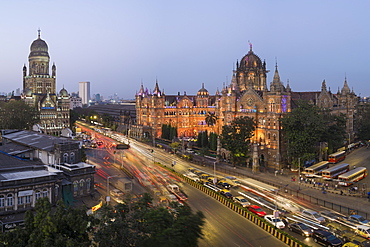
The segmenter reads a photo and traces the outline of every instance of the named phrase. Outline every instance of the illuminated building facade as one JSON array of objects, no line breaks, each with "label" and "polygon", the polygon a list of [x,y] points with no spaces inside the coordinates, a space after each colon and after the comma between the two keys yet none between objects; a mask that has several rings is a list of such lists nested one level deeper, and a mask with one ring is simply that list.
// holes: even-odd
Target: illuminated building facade
[{"label": "illuminated building facade", "polygon": [[30,53],[28,58],[29,62],[29,70],[27,75],[27,66],[25,64],[23,68],[23,92],[22,97],[28,105],[37,107],[40,112],[40,121],[39,125],[42,132],[51,135],[60,135],[62,129],[70,127],[70,115],[69,111],[70,105],[70,97],[66,89],[61,89],[58,95],[56,92],[56,68],[55,64],[52,65],[51,70],[52,72],[50,76],[49,71],[49,67],[50,59],[46,42],[40,38],[40,31],[39,29],[38,39],[34,40],[30,48]]},{"label": "illuminated building facade", "polygon": [[[281,82],[277,64],[276,64],[272,82],[267,87],[267,73],[266,64],[253,52],[251,44],[250,49],[241,60],[237,61],[230,85],[224,86],[220,93],[217,89],[215,95],[210,95],[203,85],[196,95],[179,95],[167,95],[160,90],[157,81],[153,92],[150,92],[142,86],[136,96],[136,109],[137,125],[151,128],[155,137],[160,137],[162,124],[168,124],[178,128],[178,137],[196,137],[198,133],[206,130],[210,132],[221,133],[223,125],[228,125],[237,117],[247,116],[253,118],[257,123],[257,127],[251,140],[252,148],[253,166],[260,166],[281,169],[286,157],[286,148],[283,142],[283,133],[279,120],[291,111],[295,104],[295,100],[305,99],[319,106],[330,108],[334,113],[345,112],[348,117],[348,131],[353,133],[353,111],[357,96],[349,90],[346,80],[342,91],[335,95],[326,90],[325,81],[321,92],[292,92],[288,82],[286,86]],[[217,119],[215,126],[208,126],[205,119],[209,113],[215,113]],[[228,153],[224,149],[220,154],[227,160]]]}]

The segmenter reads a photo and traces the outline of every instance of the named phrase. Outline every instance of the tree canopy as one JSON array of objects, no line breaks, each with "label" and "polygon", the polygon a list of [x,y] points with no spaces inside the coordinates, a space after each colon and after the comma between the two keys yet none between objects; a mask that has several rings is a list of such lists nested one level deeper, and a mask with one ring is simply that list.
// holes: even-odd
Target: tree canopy
[{"label": "tree canopy", "polygon": [[34,107],[27,105],[24,101],[20,100],[12,100],[8,102],[0,102],[0,128],[3,129],[27,129],[27,130],[31,129],[33,125],[39,122],[39,114],[38,110]]},{"label": "tree canopy", "polygon": [[91,241],[88,234],[91,229],[88,223],[94,221],[92,217],[87,216],[85,209],[76,209],[65,206],[62,201],[59,201],[56,210],[52,210],[52,207],[47,197],[43,197],[38,199],[35,206],[35,211],[27,211],[25,217],[25,223],[23,228],[17,228],[14,230],[0,234],[0,242],[7,246],[53,246],[57,247],[72,246],[89,246]]},{"label": "tree canopy", "polygon": [[370,138],[370,104],[366,103],[364,104],[358,104],[356,107],[355,130],[359,139],[362,141],[369,142]]},{"label": "tree canopy", "polygon": [[19,227],[14,230],[8,232],[0,233],[0,243],[4,246],[25,247],[23,246],[35,247],[52,246],[56,247],[95,246],[108,246],[112,247],[117,246],[154,246],[173,247],[171,246],[187,247],[198,246],[198,239],[202,237],[202,227],[204,224],[204,215],[200,212],[193,213],[188,205],[184,205],[172,204],[170,209],[163,207],[157,207],[152,205],[152,198],[146,193],[136,202],[127,200],[125,204],[117,204],[116,206],[104,205],[93,215],[88,216],[86,213],[86,208],[77,209],[65,206],[62,201],[58,202],[57,208],[53,208],[46,197],[38,199],[34,211],[26,211],[24,227]]},{"label": "tree canopy", "polygon": [[148,194],[144,194],[136,203],[129,202],[125,204],[119,204],[115,207],[107,206],[103,207],[101,213],[101,219],[98,226],[98,230],[94,238],[95,242],[100,246],[161,246],[165,247],[176,246],[198,246],[197,240],[202,236],[202,227],[204,223],[204,216],[201,212],[193,213],[190,208],[186,205],[181,206],[174,203],[170,209],[162,207],[155,207],[151,204],[152,200]]},{"label": "tree canopy", "polygon": [[253,135],[254,131],[256,127],[256,123],[253,118],[247,117],[237,117],[232,121],[231,125],[224,125],[222,128],[222,134],[220,135],[220,139],[222,147],[230,151],[231,155],[231,160],[234,165],[238,163],[245,163],[247,158],[249,157],[250,147],[249,148],[250,139]]},{"label": "tree canopy", "polygon": [[298,158],[302,161],[308,161],[318,157],[318,149],[320,141],[328,143],[329,150],[332,151],[343,145],[343,141],[345,138],[345,117],[342,115],[332,115],[330,111],[321,109],[314,105],[313,105],[306,101],[297,101],[298,107],[293,109],[292,112],[280,120],[285,133],[285,141],[287,142],[288,150],[288,155],[291,159],[293,164],[298,164]]}]

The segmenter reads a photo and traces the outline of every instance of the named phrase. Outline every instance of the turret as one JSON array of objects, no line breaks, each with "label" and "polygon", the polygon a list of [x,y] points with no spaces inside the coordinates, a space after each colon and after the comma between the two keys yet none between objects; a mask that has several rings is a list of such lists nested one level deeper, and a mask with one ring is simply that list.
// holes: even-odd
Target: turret
[{"label": "turret", "polygon": [[52,69],[52,77],[56,77],[56,66],[53,62]]}]

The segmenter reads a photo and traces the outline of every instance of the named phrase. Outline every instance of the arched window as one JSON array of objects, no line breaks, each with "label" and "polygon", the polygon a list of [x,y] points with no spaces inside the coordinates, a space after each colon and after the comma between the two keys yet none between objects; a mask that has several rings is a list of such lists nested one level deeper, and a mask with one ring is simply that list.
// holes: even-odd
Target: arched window
[{"label": "arched window", "polygon": [[75,163],[75,154],[76,153],[72,152],[70,154],[70,162],[71,164]]},{"label": "arched window", "polygon": [[13,206],[13,202],[14,204],[13,199],[13,195],[12,194],[8,194],[7,197],[7,206]]},{"label": "arched window", "polygon": [[85,182],[82,178],[79,183],[80,183],[80,190],[83,190],[84,186],[84,182]]},{"label": "arched window", "polygon": [[68,163],[68,153],[64,153],[63,156],[63,163]]},{"label": "arched window", "polygon": [[273,134],[273,141],[276,141],[276,134]]},{"label": "arched window", "polygon": [[36,201],[41,197],[41,193],[38,189],[35,193],[35,197]]},{"label": "arched window", "polygon": [[59,193],[59,185],[55,185],[55,197],[57,200]]},{"label": "arched window", "polygon": [[42,193],[42,197],[48,197],[48,191],[45,187],[45,189],[43,189]]},{"label": "arched window", "polygon": [[4,195],[0,195],[0,208],[4,207],[5,205],[5,196]]},{"label": "arched window", "polygon": [[78,189],[78,182],[76,181],[73,182],[74,192],[77,193]]},{"label": "arched window", "polygon": [[23,205],[25,197],[21,196],[18,196],[18,200],[17,204],[19,205]]},{"label": "arched window", "polygon": [[91,180],[89,177],[86,181],[86,187],[87,191],[90,191],[91,189]]},{"label": "arched window", "polygon": [[32,195],[27,195],[25,198],[25,203],[27,204],[31,203],[32,199]]}]

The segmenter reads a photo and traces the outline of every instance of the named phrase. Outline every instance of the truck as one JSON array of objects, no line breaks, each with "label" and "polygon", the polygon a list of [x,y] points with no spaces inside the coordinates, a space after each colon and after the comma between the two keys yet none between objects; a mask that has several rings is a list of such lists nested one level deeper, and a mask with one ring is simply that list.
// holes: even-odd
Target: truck
[{"label": "truck", "polygon": [[170,192],[176,196],[179,200],[183,201],[187,199],[187,198],[180,190],[179,186],[175,184],[169,184],[167,187],[169,191]]},{"label": "truck", "polygon": [[367,239],[361,236],[359,236],[361,232],[365,231],[369,229],[369,227],[361,225],[356,226],[354,230],[354,232],[351,227],[335,222],[331,222],[327,224],[327,226],[332,233],[338,238],[342,240],[344,243],[349,242],[355,242],[362,243],[368,241]]},{"label": "truck", "polygon": [[126,178],[112,178],[111,182],[113,186],[117,189],[121,190],[123,192],[131,192],[132,190],[132,181],[130,179]]}]

